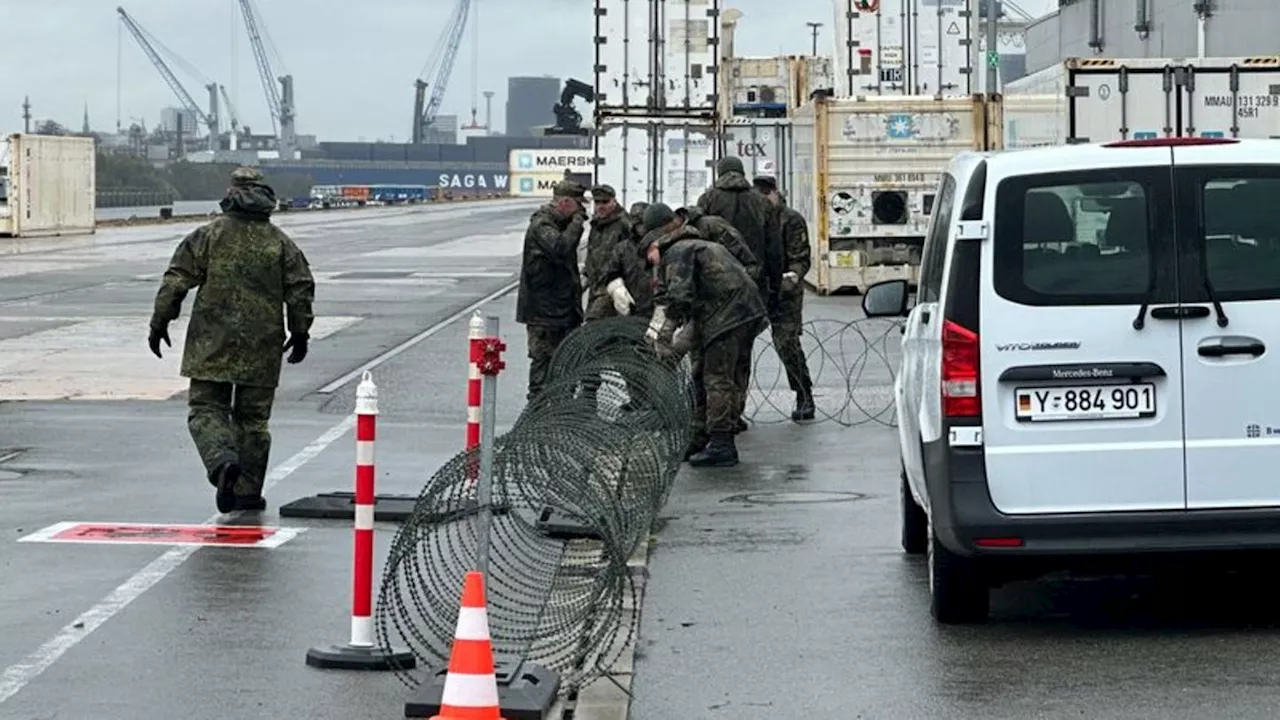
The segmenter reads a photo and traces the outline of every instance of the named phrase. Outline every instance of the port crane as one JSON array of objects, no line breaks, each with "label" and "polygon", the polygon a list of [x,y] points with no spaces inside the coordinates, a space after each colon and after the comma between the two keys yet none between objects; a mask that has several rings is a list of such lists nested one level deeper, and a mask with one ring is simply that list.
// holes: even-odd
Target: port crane
[{"label": "port crane", "polygon": [[264,44],[265,25],[259,21],[259,14],[252,0],[239,0],[239,4],[268,104],[272,119],[273,130],[277,138],[282,158],[293,159],[297,146],[293,84],[293,76],[287,73],[277,78],[266,49],[266,44],[271,44],[278,65],[283,65],[268,35]]},{"label": "port crane", "polygon": [[166,63],[157,50],[157,45],[172,59],[183,66],[188,72],[203,79],[201,74],[143,29],[127,12],[123,7],[118,7],[117,11],[122,22],[174,93],[185,110],[194,114],[209,129],[208,150],[215,151],[219,150],[218,87],[216,83],[209,82],[204,86],[209,93],[209,111],[205,112],[194,100]]},{"label": "port crane", "polygon": [[[462,40],[474,0],[458,0],[431,58],[427,62],[415,83],[414,118],[412,128],[412,143],[423,144],[426,130],[433,124],[442,102]],[[426,99],[427,82],[422,79],[434,67],[434,75],[430,98]],[[473,101],[473,125],[475,112]]]}]

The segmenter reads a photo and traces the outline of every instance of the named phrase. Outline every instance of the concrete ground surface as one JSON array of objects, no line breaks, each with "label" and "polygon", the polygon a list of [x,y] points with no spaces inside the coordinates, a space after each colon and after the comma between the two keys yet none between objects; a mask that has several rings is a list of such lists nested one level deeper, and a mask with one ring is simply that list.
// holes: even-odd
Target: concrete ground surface
[{"label": "concrete ground surface", "polygon": [[[392,674],[315,671],[302,661],[308,647],[346,642],[349,633],[351,532],[349,521],[282,521],[275,508],[302,496],[352,488],[354,452],[350,421],[357,371],[370,363],[379,389],[378,492],[413,493],[463,444],[467,308],[509,287],[518,268],[520,236],[534,204],[527,201],[381,211],[338,219],[280,218],[309,256],[319,281],[316,337],[306,362],[286,368],[273,418],[273,467],[262,524],[306,529],[274,550],[23,543],[16,539],[62,521],[203,523],[215,516],[212,494],[186,432],[179,322],[163,362],[146,351],[146,324],[159,273],[186,225],[105,231],[90,239],[57,239],[0,250],[0,720],[184,718],[401,718],[408,692]],[[575,720],[882,718],[1275,717],[1280,710],[1270,578],[1238,575],[1053,579],[1014,585],[995,593],[990,625],[942,629],[930,621],[924,562],[904,557],[898,545],[898,463],[889,388],[900,335],[884,322],[858,322],[857,299],[809,296],[807,314],[823,349],[812,356],[822,420],[798,426],[788,419],[792,400],[766,342],[758,342],[750,430],[740,436],[737,469],[683,469],[653,537],[634,675],[618,679],[635,694],[632,704],[604,680],[585,691]],[[482,306],[501,318],[508,367],[499,380],[499,432],[521,409],[527,369],[522,328],[514,323],[513,293]],[[381,564],[397,528],[379,524],[376,556]],[[867,338],[888,349],[867,352]]]}]

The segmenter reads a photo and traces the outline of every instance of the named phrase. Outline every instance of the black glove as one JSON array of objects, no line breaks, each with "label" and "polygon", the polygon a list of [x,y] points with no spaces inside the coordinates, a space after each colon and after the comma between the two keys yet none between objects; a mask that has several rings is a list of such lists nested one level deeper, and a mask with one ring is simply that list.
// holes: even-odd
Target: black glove
[{"label": "black glove", "polygon": [[149,347],[152,353],[158,358],[162,358],[162,354],[160,348],[160,343],[162,339],[166,346],[171,347],[171,342],[168,334],[166,325],[153,323],[150,327],[148,342]]},{"label": "black glove", "polygon": [[290,364],[297,364],[303,361],[307,355],[309,338],[308,336],[295,334],[290,336],[283,348],[284,351],[292,351],[286,361]]}]

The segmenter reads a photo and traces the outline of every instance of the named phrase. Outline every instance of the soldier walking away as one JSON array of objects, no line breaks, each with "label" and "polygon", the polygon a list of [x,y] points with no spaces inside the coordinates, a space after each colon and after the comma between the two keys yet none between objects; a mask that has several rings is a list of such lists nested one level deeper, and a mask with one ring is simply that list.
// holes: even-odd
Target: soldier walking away
[{"label": "soldier walking away", "polygon": [[[722,245],[700,238],[694,229],[681,225],[672,231],[654,230],[647,236],[647,260],[658,271],[654,313],[644,338],[664,353],[689,341],[682,338],[691,332],[696,336],[694,352],[702,354],[702,393],[706,400],[700,405],[694,426],[706,427],[707,444],[687,458],[692,466],[735,466],[739,460],[734,435],[745,387],[741,385],[738,370],[743,346],[749,347],[768,323],[765,305],[745,268]],[[668,206],[656,204],[646,212],[646,227],[667,228],[674,218],[663,221],[661,215],[675,215]]]},{"label": "soldier walking away", "polygon": [[620,244],[631,246],[629,241],[632,230],[630,216],[617,204],[615,190],[610,185],[599,185],[591,189],[594,208],[587,245],[584,267],[584,281],[589,289],[585,321],[627,314],[634,302],[622,280],[611,281],[604,278],[605,271],[610,262],[616,247]]},{"label": "soldier walking away", "polygon": [[578,248],[585,226],[584,188],[576,183],[561,181],[553,188],[553,200],[533,213],[524,239],[522,264],[517,299],[517,322],[525,325],[530,363],[527,397],[530,401],[542,391],[552,355],[567,335],[582,324],[584,317],[582,302],[583,289],[578,262]]},{"label": "soldier walking away", "polygon": [[787,206],[778,190],[775,178],[768,176],[756,176],[753,184],[776,208],[778,215],[777,220],[784,242],[784,264],[778,302],[769,308],[771,332],[775,349],[786,371],[790,388],[796,395],[796,404],[791,416],[794,421],[814,419],[815,411],[811,379],[801,341],[804,288],[802,282],[811,265],[811,255],[806,222],[799,212]]},{"label": "soldier walking away", "polygon": [[261,511],[267,506],[262,491],[269,460],[271,437],[268,426],[281,371],[283,351],[289,352],[288,363],[298,364],[306,357],[313,316],[315,285],[306,256],[287,234],[269,221],[278,204],[273,190],[255,168],[239,168],[231,174],[231,186],[221,204],[223,215],[187,235],[176,248],[155,299],[148,341],[152,353],[161,358],[160,342],[171,347],[167,326],[178,317],[186,294],[197,288],[184,345],[181,374],[190,379],[188,429],[216,492],[216,507],[221,514],[239,510]]},{"label": "soldier walking away", "polygon": [[[741,158],[724,156],[716,165],[717,178],[713,186],[701,195],[696,204],[703,213],[721,217],[739,231],[762,267],[760,287],[764,288],[766,307],[772,307],[778,302],[782,271],[782,238],[770,204],[759,193],[754,192],[752,184],[746,177]],[[753,359],[753,345],[742,347],[739,369],[744,386],[749,386]],[[739,433],[748,428],[743,416],[746,397],[744,393],[736,424]]]}]

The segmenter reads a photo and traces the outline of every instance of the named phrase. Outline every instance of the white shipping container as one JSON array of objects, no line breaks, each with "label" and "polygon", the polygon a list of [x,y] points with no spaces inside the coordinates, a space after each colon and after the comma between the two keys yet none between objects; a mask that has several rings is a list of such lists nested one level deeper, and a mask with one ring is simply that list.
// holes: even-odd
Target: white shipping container
[{"label": "white shipping container", "polygon": [[937,187],[946,164],[959,152],[999,148],[998,108],[979,97],[940,99],[910,96],[823,99],[800,108],[792,118],[791,205],[808,221],[814,262],[806,280],[823,295],[847,287],[861,292],[876,281],[897,278],[918,282],[920,252],[931,220]]},{"label": "white shipping container", "polygon": [[742,160],[748,180],[760,174],[777,178],[780,192],[787,198],[790,183],[791,139],[791,124],[789,120],[757,118],[733,118],[723,123],[720,138],[720,157],[737,157]]},{"label": "white shipping container", "polygon": [[968,16],[972,0],[834,0],[836,11],[835,23],[836,95],[842,97],[871,94],[966,96],[977,91],[972,83],[970,40],[973,32],[972,21]]},{"label": "white shipping container", "polygon": [[679,112],[699,116],[711,116],[716,109],[719,24],[719,0],[595,0],[596,29],[595,104],[597,115],[637,114],[642,115],[657,112]]},{"label": "white shipping container", "polygon": [[1260,138],[1280,138],[1280,57],[1187,59],[1161,58],[1135,59],[1073,58],[1006,84],[1004,90],[1005,146],[1012,149],[1040,146],[1177,136]]},{"label": "white shipping container", "polygon": [[548,198],[552,197],[555,185],[564,179],[563,172],[539,173],[521,173],[513,171],[510,182],[510,195],[514,197],[543,197]]},{"label": "white shipping container", "polygon": [[667,118],[619,118],[597,128],[595,142],[597,161],[594,183],[611,185],[617,193],[618,202],[627,208],[636,202],[663,202],[673,208],[692,205],[711,184],[715,146],[714,128],[711,124]]},{"label": "white shipping container", "polygon": [[4,178],[5,196],[0,202],[0,236],[27,237],[93,233],[95,229],[96,197],[96,148],[93,138],[14,134],[7,138],[6,146],[0,146],[0,164],[8,167]]}]

